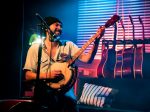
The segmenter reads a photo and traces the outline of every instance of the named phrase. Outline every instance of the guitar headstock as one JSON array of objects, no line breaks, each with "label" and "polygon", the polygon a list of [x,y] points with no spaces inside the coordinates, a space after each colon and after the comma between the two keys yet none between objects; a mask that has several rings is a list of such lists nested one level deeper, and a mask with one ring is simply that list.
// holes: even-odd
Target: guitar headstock
[{"label": "guitar headstock", "polygon": [[110,18],[112,19],[110,19],[106,22],[104,26],[100,26],[97,31],[96,34],[96,35],[100,35],[101,38],[103,36],[105,32],[105,28],[107,28],[112,25],[114,25],[119,19],[120,21],[120,16],[116,15],[114,15]]},{"label": "guitar headstock", "polygon": [[112,19],[109,19],[105,24],[106,29],[107,28],[115,23],[119,20],[120,20],[120,16],[116,15],[114,15],[110,18]]}]

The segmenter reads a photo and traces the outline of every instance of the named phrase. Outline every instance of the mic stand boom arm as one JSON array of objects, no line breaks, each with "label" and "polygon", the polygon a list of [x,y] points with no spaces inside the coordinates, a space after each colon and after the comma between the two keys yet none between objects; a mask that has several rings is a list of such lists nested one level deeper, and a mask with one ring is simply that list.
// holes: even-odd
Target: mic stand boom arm
[{"label": "mic stand boom arm", "polygon": [[45,27],[47,29],[49,29],[49,27],[42,17],[37,13],[35,14],[40,21],[41,21],[41,25]]}]

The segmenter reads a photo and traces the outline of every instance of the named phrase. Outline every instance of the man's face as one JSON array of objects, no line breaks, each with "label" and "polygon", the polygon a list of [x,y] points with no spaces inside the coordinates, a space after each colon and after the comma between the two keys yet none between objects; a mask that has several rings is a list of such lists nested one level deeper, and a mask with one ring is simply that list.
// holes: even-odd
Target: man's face
[{"label": "man's face", "polygon": [[54,33],[56,37],[61,35],[62,31],[62,24],[58,22],[56,22],[50,25],[50,30]]}]

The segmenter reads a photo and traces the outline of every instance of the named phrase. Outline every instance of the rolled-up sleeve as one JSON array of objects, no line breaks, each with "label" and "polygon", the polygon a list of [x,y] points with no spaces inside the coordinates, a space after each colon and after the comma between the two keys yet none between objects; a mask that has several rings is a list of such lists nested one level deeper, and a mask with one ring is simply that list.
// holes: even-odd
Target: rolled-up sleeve
[{"label": "rolled-up sleeve", "polygon": [[37,45],[32,45],[29,49],[27,53],[25,64],[23,69],[26,70],[31,70],[32,72],[36,72],[37,68],[37,60],[38,56],[37,58],[38,54],[38,49],[39,45],[35,44]]}]

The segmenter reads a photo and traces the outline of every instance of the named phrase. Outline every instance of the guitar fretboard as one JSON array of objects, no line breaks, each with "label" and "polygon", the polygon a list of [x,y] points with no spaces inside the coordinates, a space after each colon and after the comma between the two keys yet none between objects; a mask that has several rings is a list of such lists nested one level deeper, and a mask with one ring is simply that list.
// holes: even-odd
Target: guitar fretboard
[{"label": "guitar fretboard", "polygon": [[[80,49],[77,53],[76,52],[72,59],[69,60],[68,63],[70,65],[78,58],[89,45],[99,36],[100,36],[100,35],[102,31],[99,33],[98,32],[91,37]],[[106,29],[105,28],[105,26],[100,29],[102,30]]]}]

